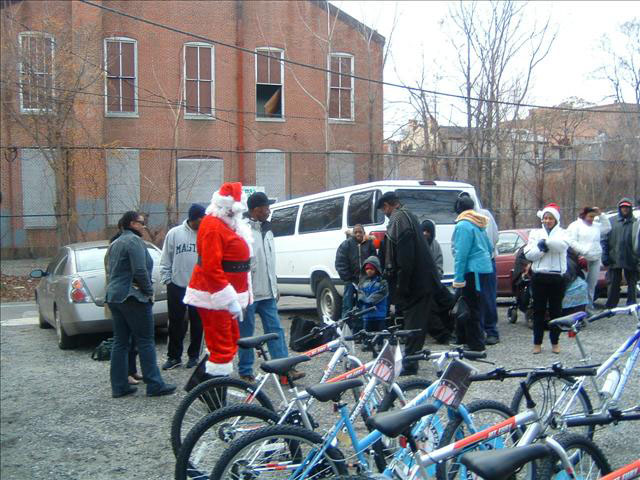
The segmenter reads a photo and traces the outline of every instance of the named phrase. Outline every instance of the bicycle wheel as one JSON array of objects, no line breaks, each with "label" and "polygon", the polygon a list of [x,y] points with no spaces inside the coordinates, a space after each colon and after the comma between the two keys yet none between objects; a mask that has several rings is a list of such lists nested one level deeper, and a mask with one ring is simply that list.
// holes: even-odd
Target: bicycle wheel
[{"label": "bicycle wheel", "polygon": [[[522,433],[519,429],[504,435],[494,437],[479,444],[474,445],[466,449],[457,456],[437,464],[436,475],[438,480],[451,480],[456,478],[465,479],[476,478],[459,460],[463,453],[478,449],[493,449],[509,447],[514,445]],[[513,411],[505,405],[499,402],[491,400],[480,400],[469,403],[466,407],[472,418],[474,429],[478,431],[487,428],[513,416]],[[449,422],[442,435],[438,448],[443,447],[466,437],[473,433],[460,415],[456,414]],[[515,475],[511,478],[535,478],[531,465],[522,469],[517,476]]]},{"label": "bicycle wheel", "polygon": [[252,432],[264,427],[275,425],[279,419],[278,415],[273,411],[257,405],[247,405],[239,404],[218,409],[202,418],[188,433],[184,439],[177,458],[175,473],[175,480],[184,480],[188,478],[207,478],[223,452],[233,441],[246,433]]},{"label": "bicycle wheel", "polygon": [[[576,381],[571,377],[534,377],[527,385],[531,396],[536,404],[535,408],[541,419],[548,413],[551,408],[555,406],[555,411],[561,411],[565,409],[572,395],[569,395],[565,398],[562,405],[556,405],[557,400],[562,393],[573,385]],[[576,397],[573,403],[569,408],[565,417],[576,416],[584,416],[593,412],[591,401],[584,388],[580,388]],[[526,401],[522,389],[518,388],[511,402],[511,409],[517,413],[520,413],[526,409]],[[575,427],[574,431],[592,439],[594,434],[595,426],[587,426]],[[555,428],[553,423],[550,427]]]},{"label": "bicycle wheel", "polygon": [[[553,438],[564,448],[568,455],[574,471],[575,478],[581,480],[597,479],[611,472],[611,468],[604,454],[594,442],[584,436],[571,433],[564,433]],[[538,468],[538,479],[543,480],[555,479],[558,480],[569,478],[568,474],[564,470],[563,465],[558,456],[554,454],[542,460]]]},{"label": "bicycle wheel", "polygon": [[193,389],[182,399],[173,416],[171,427],[171,442],[174,454],[177,457],[184,438],[191,428],[205,416],[215,410],[233,404],[258,404],[270,410],[274,410],[272,403],[262,391],[255,393],[256,385],[232,377],[221,377],[208,380],[198,385]]},{"label": "bicycle wheel", "polygon": [[250,478],[285,478],[291,480],[331,478],[348,474],[342,453],[336,448],[330,447],[305,477],[301,476],[305,467],[322,446],[323,440],[321,436],[303,428],[291,426],[276,426],[265,428],[245,435],[233,442],[220,458],[211,475],[210,479],[236,480]]}]

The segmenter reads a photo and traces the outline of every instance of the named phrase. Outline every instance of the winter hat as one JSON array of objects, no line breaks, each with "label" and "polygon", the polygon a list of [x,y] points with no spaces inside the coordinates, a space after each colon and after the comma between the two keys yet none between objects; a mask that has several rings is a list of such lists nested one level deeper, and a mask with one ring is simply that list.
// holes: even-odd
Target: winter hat
[{"label": "winter hat", "polygon": [[366,263],[363,268],[364,270],[371,269],[378,271],[374,264],[370,263]]},{"label": "winter hat", "polygon": [[188,220],[190,221],[194,221],[199,219],[205,216],[205,209],[202,205],[194,203],[190,207],[188,211]]},{"label": "winter hat", "polygon": [[378,199],[378,200],[376,204],[376,209],[382,209],[384,203],[389,203],[394,204],[398,202],[399,202],[399,198],[395,191],[389,191],[385,193]]},{"label": "winter hat", "polygon": [[[212,213],[218,217],[223,210],[230,211],[234,214],[242,213],[247,210],[246,205],[246,195],[243,194],[242,189],[242,184],[239,182],[227,182],[222,185],[219,190],[214,192],[212,196],[211,202],[206,211],[207,214]],[[227,215],[228,213],[223,214]]]},{"label": "winter hat", "polygon": [[247,201],[247,205],[249,210],[253,210],[255,208],[269,205],[269,200],[265,193],[261,192],[255,192],[251,195],[250,195]]},{"label": "winter hat", "polygon": [[631,207],[633,206],[631,200],[628,198],[623,198],[619,201],[618,206],[619,207],[624,207],[622,206]]},{"label": "winter hat", "polygon": [[475,203],[473,199],[469,195],[467,192],[461,192],[458,197],[455,204],[454,209],[457,214],[461,214],[463,212],[467,210],[473,209],[475,207]]},{"label": "winter hat", "polygon": [[542,210],[537,212],[537,216],[542,220],[543,217],[545,213],[550,213],[555,219],[558,224],[560,223],[560,210],[558,205],[554,203],[548,203]]}]

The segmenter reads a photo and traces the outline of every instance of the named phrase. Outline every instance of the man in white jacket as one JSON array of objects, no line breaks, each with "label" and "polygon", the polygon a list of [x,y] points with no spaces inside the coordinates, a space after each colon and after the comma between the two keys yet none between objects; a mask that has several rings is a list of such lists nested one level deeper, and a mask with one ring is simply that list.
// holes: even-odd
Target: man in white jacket
[{"label": "man in white jacket", "polygon": [[[166,285],[169,320],[169,334],[167,360],[162,366],[163,370],[173,369],[182,365],[183,344],[189,324],[191,328],[190,343],[187,351],[189,359],[187,363],[187,368],[191,368],[197,365],[201,350],[203,332],[201,320],[196,307],[184,303],[183,299],[192,274],[193,269],[198,259],[196,248],[197,231],[201,221],[205,214],[205,208],[198,204],[192,204],[188,212],[188,219],[181,224],[169,230],[164,241],[160,265],[160,271],[161,281]],[[185,322],[185,314],[188,310],[189,323]]]},{"label": "man in white jacket", "polygon": [[608,234],[611,229],[611,224],[607,216],[601,213],[599,207],[584,207],[577,220],[571,223],[566,230],[568,240],[570,245],[577,253],[585,258],[588,270],[586,279],[588,290],[588,299],[587,310],[592,311],[593,307],[595,290],[598,280],[600,269],[602,253],[601,240]]}]

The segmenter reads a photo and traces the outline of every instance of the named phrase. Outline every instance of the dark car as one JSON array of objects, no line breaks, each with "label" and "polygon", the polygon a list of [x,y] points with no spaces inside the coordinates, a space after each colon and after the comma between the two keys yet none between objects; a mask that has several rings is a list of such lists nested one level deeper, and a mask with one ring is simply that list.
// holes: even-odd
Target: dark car
[{"label": "dark car", "polygon": [[[515,295],[512,284],[516,253],[528,240],[530,229],[500,230],[497,246],[498,254],[496,258],[497,284],[497,297],[511,297]],[[596,287],[595,298],[606,295],[606,268],[601,267],[598,283]]]}]

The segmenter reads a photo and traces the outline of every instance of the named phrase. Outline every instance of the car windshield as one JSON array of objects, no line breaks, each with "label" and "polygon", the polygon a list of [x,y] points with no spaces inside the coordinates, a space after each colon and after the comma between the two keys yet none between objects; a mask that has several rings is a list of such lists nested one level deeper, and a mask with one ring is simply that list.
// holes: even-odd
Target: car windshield
[{"label": "car windshield", "polygon": [[[95,270],[104,269],[104,257],[107,250],[107,246],[100,247],[80,250],[76,250],[76,271],[81,272]],[[159,265],[161,253],[156,249],[152,247],[148,247],[147,249],[154,262],[154,265]]]}]

